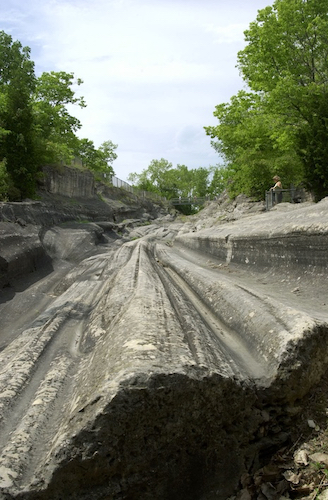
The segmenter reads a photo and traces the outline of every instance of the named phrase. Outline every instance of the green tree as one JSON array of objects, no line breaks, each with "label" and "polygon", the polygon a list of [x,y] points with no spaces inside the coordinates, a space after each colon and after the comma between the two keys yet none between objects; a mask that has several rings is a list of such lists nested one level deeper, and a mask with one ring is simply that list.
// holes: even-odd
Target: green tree
[{"label": "green tree", "polygon": [[218,127],[205,127],[206,133],[213,138],[212,144],[224,160],[230,192],[235,195],[242,191],[249,195],[259,196],[267,189],[273,174],[279,173],[286,185],[304,180],[308,186],[319,198],[328,194],[328,154],[327,131],[328,25],[328,4],[326,0],[276,0],[273,5],[259,11],[256,19],[245,32],[246,47],[238,53],[238,67],[243,78],[249,87],[250,92],[240,92],[230,100],[230,104],[222,104],[216,107],[215,115],[219,120]]},{"label": "green tree", "polygon": [[105,173],[111,176],[115,174],[112,165],[113,161],[118,157],[115,151],[118,146],[109,140],[104,142],[97,150],[95,147],[93,141],[86,139],[82,139],[78,141],[77,146],[75,150],[75,155],[81,158],[85,166],[89,169],[95,172],[100,172]]},{"label": "green tree", "polygon": [[0,94],[0,142],[0,148],[4,146],[4,143],[5,137],[10,131],[4,128],[5,124],[6,126],[4,119],[7,112],[8,102],[8,97],[3,88]]},{"label": "green tree", "polygon": [[[208,189],[209,187],[209,178],[210,170],[203,167],[189,170],[186,165],[177,165],[176,169],[172,169],[172,175],[175,179],[175,195],[171,197],[178,197],[178,196],[191,198],[206,197],[209,193]],[[176,206],[181,212],[187,215],[198,211],[200,207],[193,204],[187,205]]]},{"label": "green tree", "polygon": [[302,162],[304,170],[304,177],[308,187],[315,193],[318,199],[328,194],[328,143],[326,139],[328,130],[327,98],[328,64],[328,4],[326,0],[276,0],[273,6],[259,11],[257,18],[245,33],[246,48],[237,55],[239,68],[246,82],[253,91],[266,93],[271,112],[279,116],[282,124],[294,129],[295,148]]},{"label": "green tree", "polygon": [[193,190],[194,189],[193,182],[192,173],[186,165],[182,165],[178,164],[176,168],[172,170],[172,174],[174,179],[175,193],[171,198],[180,196],[183,197],[187,197],[192,196]]},{"label": "green tree", "polygon": [[82,126],[80,121],[69,113],[68,106],[75,105],[84,108],[86,105],[83,97],[77,97],[73,86],[79,86],[83,83],[81,79],[74,80],[74,73],[58,72],[53,71],[49,73],[45,72],[37,79],[36,86],[33,96],[33,109],[35,124],[36,141],[38,145],[38,160],[40,164],[62,161],[70,162],[73,158],[79,143],[76,133]]},{"label": "green tree", "polygon": [[10,184],[10,179],[7,171],[6,166],[5,160],[4,160],[0,162],[0,200],[8,201],[8,192]]},{"label": "green tree", "polygon": [[[152,160],[148,168],[143,170],[141,174],[131,173],[127,179],[134,184],[139,189],[157,193],[169,200],[173,198],[184,197],[202,197],[208,195],[209,179],[210,169],[202,168],[189,170],[187,166],[178,164],[176,168],[173,168],[171,163],[164,159],[159,160]],[[181,208],[184,213],[192,213],[193,208],[190,204]]]},{"label": "green tree", "polygon": [[[325,83],[327,78],[328,35],[328,6],[326,0],[276,0],[273,5],[259,11],[256,19],[244,33],[247,44],[245,48],[238,53],[238,66],[246,82],[252,90],[270,92],[278,86],[283,90],[282,80],[286,79],[305,87],[314,82],[319,85]],[[284,97],[288,97],[288,91]]]},{"label": "green tree", "polygon": [[168,173],[172,168],[172,163],[168,162],[167,160],[163,158],[159,160],[152,160],[147,169],[145,169],[139,174],[133,173],[129,175],[128,180],[135,183],[138,189],[139,189],[151,192],[155,192],[163,196],[168,197],[172,197],[172,188],[171,184],[167,182],[168,177]]},{"label": "green tree", "polygon": [[209,172],[210,170],[211,180],[208,189],[208,194],[211,196],[217,196],[219,195],[225,190],[228,183],[226,178],[227,174],[227,170],[221,165],[217,166],[214,166],[210,167]]},{"label": "green tree", "polygon": [[197,197],[204,197],[208,194],[209,180],[209,169],[203,167],[199,167],[199,168],[191,170],[191,173],[193,181],[194,188],[193,191],[193,195]]},{"label": "green tree", "polygon": [[35,191],[36,175],[35,157],[33,135],[33,117],[31,101],[31,95],[35,87],[34,63],[30,59],[30,49],[22,46],[20,42],[12,40],[11,36],[1,30],[0,35],[0,161],[4,162],[8,178],[14,189],[8,196],[17,199],[21,197],[33,196]]},{"label": "green tree", "polygon": [[217,105],[214,114],[220,122],[218,126],[212,127],[205,127],[206,133],[212,137],[212,145],[220,154],[224,160],[225,170],[220,182],[224,181],[231,196],[235,196],[242,192],[247,195],[259,199],[263,198],[264,193],[269,187],[272,182],[273,173],[279,173],[284,179],[285,186],[292,182],[299,182],[302,178],[300,174],[300,161],[295,150],[295,140],[293,136],[293,129],[284,125],[279,115],[273,114],[264,95],[241,91],[231,98],[230,104]]},{"label": "green tree", "polygon": [[89,169],[99,172],[106,172],[113,175],[112,163],[117,157],[115,150],[117,146],[111,141],[105,141],[97,150],[92,142],[87,139],[80,140],[75,133],[82,127],[80,121],[69,113],[70,106],[85,107],[84,98],[76,96],[76,88],[83,83],[81,79],[75,79],[73,73],[57,72],[43,73],[37,80],[34,73],[34,64],[30,59],[30,49],[21,45],[19,41],[13,41],[11,37],[0,30],[0,198],[16,200],[26,197],[31,197],[35,194],[36,182],[43,164],[63,161],[70,163],[74,156],[81,156]]},{"label": "green tree", "polygon": [[104,171],[113,175],[115,174],[112,165],[115,159],[117,159],[118,154],[114,151],[117,149],[118,145],[113,143],[111,140],[108,140],[103,142],[100,146],[98,150],[101,154],[103,163],[102,167]]}]

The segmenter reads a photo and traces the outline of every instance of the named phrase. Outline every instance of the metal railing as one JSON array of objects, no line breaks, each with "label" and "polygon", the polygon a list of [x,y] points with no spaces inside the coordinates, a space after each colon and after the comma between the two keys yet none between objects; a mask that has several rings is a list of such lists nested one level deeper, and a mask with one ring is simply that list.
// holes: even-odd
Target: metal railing
[{"label": "metal railing", "polygon": [[278,204],[283,202],[288,203],[300,203],[305,201],[306,195],[305,191],[302,189],[298,189],[292,186],[288,189],[282,189],[270,190],[265,192],[265,198],[266,210],[270,210],[274,206]]},{"label": "metal railing", "polygon": [[110,178],[111,184],[112,182],[113,187],[121,188],[127,191],[132,192],[134,191],[134,188],[126,182],[120,179],[115,176],[111,176]]},{"label": "metal railing", "polygon": [[202,197],[198,197],[194,196],[196,197],[183,197],[173,198],[169,200],[170,203],[176,206],[181,205],[203,205],[206,201],[210,201],[211,197],[209,196]]},{"label": "metal railing", "polygon": [[156,193],[137,189],[126,182],[114,176],[104,173],[102,173],[102,177],[112,184],[112,186],[118,188],[123,189],[134,194],[139,197],[146,198],[151,200],[155,200],[166,201],[166,198],[163,197]]},{"label": "metal railing", "polygon": [[[182,205],[195,205],[202,206],[206,202],[219,197],[217,196],[212,196],[208,195],[204,197],[179,197],[168,200],[156,193],[140,190],[132,186],[126,182],[114,176],[104,173],[101,175],[115,187],[123,189],[132,193],[139,197],[152,200],[166,201],[175,206]],[[284,202],[287,203],[300,203],[306,201],[307,195],[304,189],[292,186],[287,189],[282,189],[270,190],[265,192],[265,200],[266,210],[269,210],[277,204]]]}]

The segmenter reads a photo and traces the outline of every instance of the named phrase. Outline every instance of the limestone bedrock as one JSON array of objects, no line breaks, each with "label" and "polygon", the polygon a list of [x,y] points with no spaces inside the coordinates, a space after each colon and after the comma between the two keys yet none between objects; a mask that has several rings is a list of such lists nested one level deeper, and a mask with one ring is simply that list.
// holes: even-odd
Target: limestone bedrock
[{"label": "limestone bedrock", "polygon": [[[29,233],[29,250],[48,267],[39,278],[24,283],[7,281],[0,309],[0,499],[57,499],[200,500],[225,499],[234,492],[242,473],[258,463],[269,448],[285,443],[288,438],[288,419],[305,395],[327,370],[328,352],[327,254],[328,224],[328,203],[326,199],[317,204],[282,205],[271,211],[253,214],[228,221],[218,217],[219,202],[212,202],[199,216],[183,222],[163,216],[143,225],[125,223],[120,226],[93,222],[29,229],[10,222],[2,223],[2,243]],[[6,258],[1,249],[2,282],[6,284]]]}]

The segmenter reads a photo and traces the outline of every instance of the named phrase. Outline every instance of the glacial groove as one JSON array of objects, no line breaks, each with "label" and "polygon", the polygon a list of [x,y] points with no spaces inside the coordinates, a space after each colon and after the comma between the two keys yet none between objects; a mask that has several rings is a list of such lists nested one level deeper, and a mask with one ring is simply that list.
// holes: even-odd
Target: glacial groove
[{"label": "glacial groove", "polygon": [[[301,229],[298,214],[290,212],[289,226],[282,224],[283,212],[254,216],[242,222],[197,230],[178,223],[149,225],[131,232],[130,241],[102,243],[85,260],[77,261],[73,230],[63,254],[66,260],[54,261],[53,271],[0,305],[0,491],[3,499],[142,499],[223,499],[232,494],[242,473],[256,461],[265,441],[282,443],[289,437],[277,428],[285,418],[285,409],[299,402],[327,369],[328,353],[328,309],[324,299],[316,303],[309,297],[315,286],[326,290],[327,262],[322,251],[328,235],[325,206],[320,216],[311,208],[304,208]],[[265,229],[269,221],[281,224],[280,239]],[[310,237],[312,248],[299,264],[295,263],[301,248],[307,248]],[[288,277],[275,274],[282,261],[288,262]],[[304,290],[298,293],[294,291],[299,275],[304,277]],[[44,246],[54,248],[53,237],[44,235]],[[20,311],[29,313],[12,320],[12,315]],[[74,262],[69,262],[69,252],[74,252]],[[320,220],[320,228],[312,225]]]}]

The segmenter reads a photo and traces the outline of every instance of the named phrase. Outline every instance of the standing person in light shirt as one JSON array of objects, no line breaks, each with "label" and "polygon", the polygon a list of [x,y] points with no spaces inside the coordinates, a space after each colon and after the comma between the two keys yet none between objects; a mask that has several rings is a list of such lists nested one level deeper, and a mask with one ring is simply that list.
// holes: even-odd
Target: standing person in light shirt
[{"label": "standing person in light shirt", "polygon": [[275,183],[276,184],[269,189],[275,192],[271,194],[273,195],[272,196],[273,204],[278,203],[280,203],[282,200],[282,193],[280,190],[282,189],[282,185],[280,177],[276,175],[276,176],[273,177],[273,179]]}]

